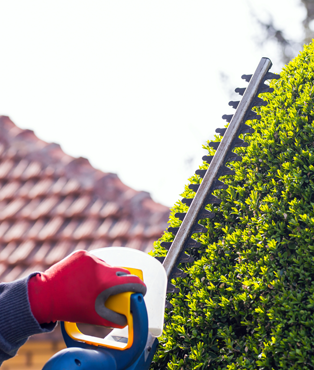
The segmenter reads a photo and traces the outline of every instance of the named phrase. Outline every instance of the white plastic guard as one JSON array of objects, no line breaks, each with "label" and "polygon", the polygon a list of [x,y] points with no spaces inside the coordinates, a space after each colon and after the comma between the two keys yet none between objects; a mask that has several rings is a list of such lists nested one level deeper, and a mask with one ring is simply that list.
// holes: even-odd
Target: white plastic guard
[{"label": "white plastic guard", "polygon": [[[144,281],[147,287],[147,292],[144,298],[148,314],[149,327],[149,331],[152,336],[157,337],[161,335],[163,330],[165,305],[167,284],[167,278],[166,273],[161,263],[151,256],[143,252],[125,247],[108,247],[90,251],[92,254],[113,266],[136,268],[142,270],[143,272]],[[114,329],[110,334],[110,336],[121,337],[127,337],[127,328],[122,329]]]}]

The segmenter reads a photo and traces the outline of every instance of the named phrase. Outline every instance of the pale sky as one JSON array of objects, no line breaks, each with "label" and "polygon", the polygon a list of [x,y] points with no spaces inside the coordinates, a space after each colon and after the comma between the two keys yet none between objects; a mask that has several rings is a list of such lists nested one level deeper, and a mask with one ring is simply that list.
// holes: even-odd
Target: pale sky
[{"label": "pale sky", "polygon": [[213,137],[215,129],[224,125],[221,115],[233,112],[228,105],[230,98],[220,78],[221,71],[229,76],[232,89],[246,86],[240,75],[253,73],[261,57],[268,57],[274,62],[272,72],[280,72],[282,66],[279,62],[276,48],[259,49],[254,42],[259,30],[250,14],[248,4],[254,3],[254,9],[264,18],[270,12],[276,23],[294,38],[301,37],[300,23],[305,16],[295,0],[265,0],[261,1],[235,0],[160,1],[141,0],[80,1],[76,0],[50,1],[0,0],[0,115],[7,115],[20,127],[34,130],[35,134],[45,141],[59,143],[65,152],[75,157],[80,156],[88,158],[93,166],[107,172],[117,173],[124,183],[136,189],[150,192],[153,199],[171,207],[180,197],[188,178],[194,173],[206,153],[201,145]]}]

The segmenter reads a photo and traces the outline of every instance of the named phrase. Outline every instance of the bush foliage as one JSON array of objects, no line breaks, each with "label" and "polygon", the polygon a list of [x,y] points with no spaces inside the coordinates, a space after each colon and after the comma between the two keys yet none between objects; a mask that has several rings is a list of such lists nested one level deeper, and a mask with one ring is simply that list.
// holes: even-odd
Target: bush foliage
[{"label": "bush foliage", "polygon": [[[314,121],[314,45],[310,44],[291,62],[282,70],[281,79],[272,81],[274,92],[261,95],[268,102],[268,106],[254,109],[262,116],[261,120],[247,122],[256,130],[254,134],[244,136],[250,147],[235,149],[243,158],[242,162],[231,162],[228,166],[236,170],[236,175],[219,178],[229,185],[228,189],[213,192],[223,201],[219,206],[210,205],[206,208],[216,213],[216,218],[201,221],[208,229],[207,234],[196,234],[192,236],[203,244],[201,249],[191,251],[196,260],[193,264],[183,264],[179,267],[188,273],[188,277],[171,281],[181,290],[178,294],[168,296],[174,308],[166,311],[165,329],[152,365],[151,369],[224,369],[228,370],[249,369],[314,369]],[[179,201],[173,206],[169,226],[178,226],[181,222],[173,214],[187,211],[187,206]],[[154,255],[163,256],[167,253],[160,245],[160,241],[173,241],[173,235],[166,231],[161,239],[155,243]],[[189,198],[196,194],[186,186],[183,196]],[[198,183],[202,180],[196,174],[189,179],[190,183]],[[215,152],[207,146],[210,155]],[[201,169],[208,168],[205,162]]]}]

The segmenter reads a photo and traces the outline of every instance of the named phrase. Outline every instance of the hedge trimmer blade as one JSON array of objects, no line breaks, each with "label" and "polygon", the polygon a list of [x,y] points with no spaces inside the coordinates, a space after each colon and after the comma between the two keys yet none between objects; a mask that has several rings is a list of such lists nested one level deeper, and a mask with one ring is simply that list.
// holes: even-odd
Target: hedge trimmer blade
[{"label": "hedge trimmer blade", "polygon": [[[176,267],[179,263],[193,262],[193,257],[186,254],[184,250],[199,247],[201,244],[191,238],[194,233],[206,233],[208,229],[199,223],[199,221],[207,218],[213,218],[215,214],[206,210],[205,207],[209,204],[220,204],[221,200],[212,194],[215,189],[227,189],[229,187],[218,179],[222,176],[235,174],[234,170],[228,168],[225,164],[232,161],[241,161],[242,157],[231,151],[236,147],[247,147],[248,143],[243,140],[239,136],[246,133],[253,133],[254,129],[245,124],[245,121],[262,118],[251,109],[256,106],[264,106],[268,103],[257,96],[260,94],[274,91],[264,81],[271,79],[277,79],[281,76],[268,72],[272,64],[268,58],[262,58],[254,74],[252,75],[243,75],[242,78],[249,83],[247,88],[238,88],[234,90],[244,97],[239,101],[233,101],[229,102],[230,106],[236,109],[234,115],[224,115],[222,118],[229,122],[228,128],[216,129],[216,133],[220,134],[222,138],[221,142],[212,142],[208,145],[217,151],[214,156],[204,156],[203,160],[207,162],[209,166],[207,170],[197,170],[196,174],[203,178],[201,184],[192,184],[188,187],[196,193],[194,198],[186,198],[182,199],[182,203],[186,204],[189,208],[187,213],[178,213],[174,215],[182,221],[180,227],[169,227],[167,231],[172,233],[175,236],[173,242],[162,242],[161,246],[167,249],[168,252],[165,258],[158,258],[162,262],[168,277],[168,281],[177,277],[184,277],[188,275]],[[179,291],[173,284],[169,283],[167,293],[175,293]],[[171,305],[167,300],[166,307],[171,308]]]},{"label": "hedge trimmer blade", "polygon": [[[167,231],[172,233],[174,237],[173,242],[162,242],[161,246],[168,250],[166,257],[156,257],[164,266],[168,279],[168,284],[167,293],[174,294],[179,292],[179,288],[170,283],[171,279],[188,276],[185,272],[181,271],[177,266],[181,263],[186,263],[193,262],[194,258],[185,253],[185,250],[190,249],[199,248],[202,244],[193,239],[192,235],[196,233],[203,233],[207,232],[207,228],[200,224],[198,221],[215,217],[215,213],[209,211],[205,208],[209,204],[220,204],[221,200],[212,194],[213,191],[219,189],[226,189],[229,187],[218,179],[222,176],[229,175],[234,175],[235,171],[227,167],[225,164],[232,161],[241,161],[243,158],[232,151],[235,147],[246,147],[249,145],[238,136],[248,133],[253,133],[254,129],[245,124],[247,120],[258,119],[262,118],[251,109],[257,106],[264,106],[268,103],[258,97],[259,94],[274,91],[264,81],[271,79],[277,79],[281,76],[268,72],[272,64],[268,58],[262,58],[254,74],[252,75],[243,75],[242,78],[249,83],[247,88],[237,88],[235,91],[244,98],[239,101],[232,101],[228,104],[236,110],[234,115],[224,115],[222,118],[229,122],[228,128],[217,129],[216,132],[222,136],[221,142],[213,142],[208,145],[217,151],[214,156],[204,156],[203,160],[207,162],[209,166],[207,170],[199,169],[195,172],[202,180],[201,184],[192,184],[188,187],[196,193],[194,198],[186,198],[182,199],[182,203],[186,204],[189,208],[186,213],[179,212],[174,215],[182,222],[180,227],[169,227]],[[148,370],[158,345],[158,339],[149,335],[147,341],[145,349],[138,361],[132,369],[137,369]],[[171,308],[172,306],[167,300],[166,307]]]}]

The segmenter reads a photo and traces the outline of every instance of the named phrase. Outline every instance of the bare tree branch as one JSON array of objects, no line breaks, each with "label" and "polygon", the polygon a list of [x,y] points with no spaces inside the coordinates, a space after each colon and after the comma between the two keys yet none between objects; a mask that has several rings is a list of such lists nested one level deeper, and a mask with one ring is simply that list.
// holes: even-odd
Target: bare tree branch
[{"label": "bare tree branch", "polygon": [[314,37],[314,33],[311,27],[311,23],[314,19],[314,0],[300,0],[300,6],[304,8],[306,12],[306,16],[302,23],[304,34],[303,38],[298,40],[293,40],[288,38],[283,30],[279,29],[275,24],[273,17],[268,13],[268,20],[266,21],[261,20],[251,7],[251,13],[254,18],[259,25],[263,33],[256,42],[262,46],[270,42],[275,42],[280,50],[280,54],[282,62],[286,64],[293,58],[294,58],[301,49],[303,45],[311,42]]}]

